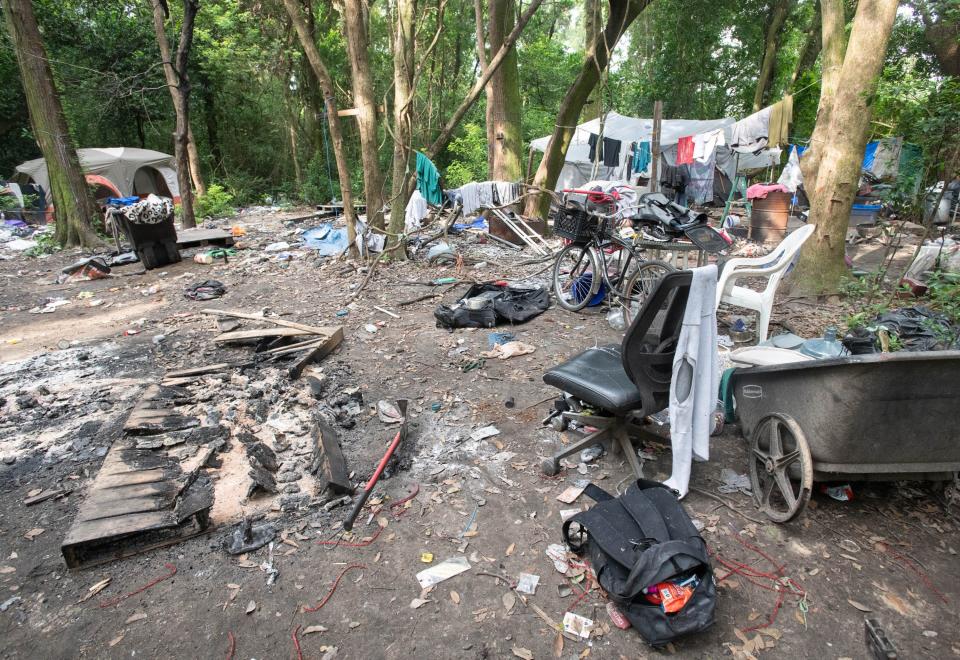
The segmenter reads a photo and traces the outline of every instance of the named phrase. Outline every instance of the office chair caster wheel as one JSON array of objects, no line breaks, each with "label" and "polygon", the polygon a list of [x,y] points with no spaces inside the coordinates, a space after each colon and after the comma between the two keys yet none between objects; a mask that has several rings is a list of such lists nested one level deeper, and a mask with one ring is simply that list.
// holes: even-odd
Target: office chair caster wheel
[{"label": "office chair caster wheel", "polygon": [[555,476],[559,471],[560,467],[559,462],[552,458],[548,458],[543,460],[541,464],[541,470],[544,475],[549,476]]},{"label": "office chair caster wheel", "polygon": [[549,424],[552,429],[558,432],[562,432],[568,429],[568,420],[561,415],[563,414],[558,414],[550,419]]}]

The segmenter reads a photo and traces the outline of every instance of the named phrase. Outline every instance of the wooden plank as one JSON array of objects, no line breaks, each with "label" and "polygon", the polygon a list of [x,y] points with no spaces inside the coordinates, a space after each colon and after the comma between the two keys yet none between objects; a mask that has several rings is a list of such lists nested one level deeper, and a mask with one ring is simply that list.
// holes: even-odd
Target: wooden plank
[{"label": "wooden plank", "polygon": [[230,363],[224,362],[209,365],[170,371],[166,372],[164,378],[177,378],[189,376],[203,375],[203,374],[219,372],[236,367],[245,366],[250,363]]},{"label": "wooden plank", "polygon": [[306,366],[314,362],[321,360],[331,353],[337,348],[341,342],[343,337],[342,328],[338,328],[339,332],[335,335],[328,338],[315,347],[309,350],[307,354],[298,359],[288,370],[288,375],[291,379],[295,379],[299,378]]},{"label": "wooden plank", "polygon": [[308,325],[282,319],[267,317],[260,315],[234,311],[230,310],[221,310],[209,308],[200,309],[200,313],[212,315],[225,316],[250,320],[267,322],[286,327],[299,329],[318,335],[329,336],[339,332],[342,337],[342,327],[338,326],[326,327],[320,327]]},{"label": "wooden plank", "polygon": [[68,490],[65,490],[58,488],[54,489],[48,489],[32,497],[27,498],[22,502],[27,506],[31,506],[53,498],[68,494],[72,491]]},{"label": "wooden plank", "polygon": [[189,245],[205,243],[229,246],[233,245],[234,241],[232,234],[226,231],[218,229],[212,229],[195,228],[181,230],[177,232],[177,242],[178,246],[183,247]]},{"label": "wooden plank", "polygon": [[354,491],[336,432],[326,422],[320,421],[313,428],[311,434],[315,445],[311,470],[318,478],[318,494],[328,489],[335,494],[348,494]]},{"label": "wooden plank", "polygon": [[213,342],[222,342],[239,341],[253,339],[258,339],[268,337],[282,337],[308,335],[312,335],[317,334],[300,329],[280,326],[282,327],[259,328],[235,331],[223,333],[213,338]]}]

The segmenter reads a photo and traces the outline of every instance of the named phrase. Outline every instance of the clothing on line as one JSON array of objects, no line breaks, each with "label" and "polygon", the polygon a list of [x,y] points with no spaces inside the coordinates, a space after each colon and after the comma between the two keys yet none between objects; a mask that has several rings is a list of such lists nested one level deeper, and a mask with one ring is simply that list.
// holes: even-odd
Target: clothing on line
[{"label": "clothing on line", "polygon": [[789,127],[792,122],[793,102],[793,96],[788,94],[783,97],[778,103],[774,104],[771,108],[768,131],[768,146],[777,146],[788,143],[789,137]]},{"label": "clothing on line", "polygon": [[759,151],[767,146],[770,133],[770,117],[773,106],[769,106],[735,123],[730,127],[731,135],[729,146],[734,150],[743,153],[753,153]]},{"label": "clothing on line", "polygon": [[408,202],[405,212],[405,232],[409,233],[420,229],[422,220],[427,216],[429,209],[427,202],[419,190],[414,190]]},{"label": "clothing on line", "polygon": [[440,175],[439,171],[434,164],[427,156],[420,152],[416,152],[416,162],[417,188],[429,204],[438,206],[442,204],[443,194],[440,184]]},{"label": "clothing on line", "polygon": [[633,143],[631,163],[631,173],[642,173],[646,171],[652,159],[651,146],[650,140],[637,143]]},{"label": "clothing on line", "polygon": [[[622,146],[621,141],[611,138],[601,138],[596,134],[590,134],[588,138],[589,150],[588,158],[592,162],[601,162],[604,166],[611,167],[616,167],[620,165],[620,153]],[[599,154],[596,152],[599,148]]]},{"label": "clothing on line", "polygon": [[718,146],[723,146],[726,144],[723,128],[693,136],[694,149],[693,154],[693,160],[698,163],[704,164],[712,160]]},{"label": "clothing on line", "polygon": [[694,147],[693,136],[689,136],[687,137],[680,137],[677,144],[677,157],[676,161],[677,165],[685,165],[693,163]]}]

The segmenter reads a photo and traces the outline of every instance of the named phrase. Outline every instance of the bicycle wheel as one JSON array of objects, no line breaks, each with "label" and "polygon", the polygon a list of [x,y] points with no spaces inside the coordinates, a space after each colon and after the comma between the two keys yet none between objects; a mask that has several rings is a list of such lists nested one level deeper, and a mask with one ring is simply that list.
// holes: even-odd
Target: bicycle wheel
[{"label": "bicycle wheel", "polygon": [[586,245],[570,244],[557,255],[553,271],[553,285],[554,293],[560,306],[569,311],[578,311],[584,308],[598,291],[602,280],[597,262],[597,257],[592,247]]},{"label": "bicycle wheel", "polygon": [[626,327],[630,325],[662,278],[666,274],[677,269],[671,265],[661,261],[651,260],[640,263],[636,271],[631,275],[625,288],[625,294],[621,299],[624,320]]}]

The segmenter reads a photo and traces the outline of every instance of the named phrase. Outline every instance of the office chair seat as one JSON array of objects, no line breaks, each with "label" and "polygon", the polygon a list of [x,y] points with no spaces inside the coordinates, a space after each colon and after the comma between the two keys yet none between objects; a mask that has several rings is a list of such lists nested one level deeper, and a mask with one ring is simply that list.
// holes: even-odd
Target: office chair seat
[{"label": "office chair seat", "polygon": [[641,393],[625,371],[620,345],[611,345],[587,349],[563,363],[552,368],[543,375],[544,382],[574,396],[590,405],[618,415],[623,415],[642,407]]}]

